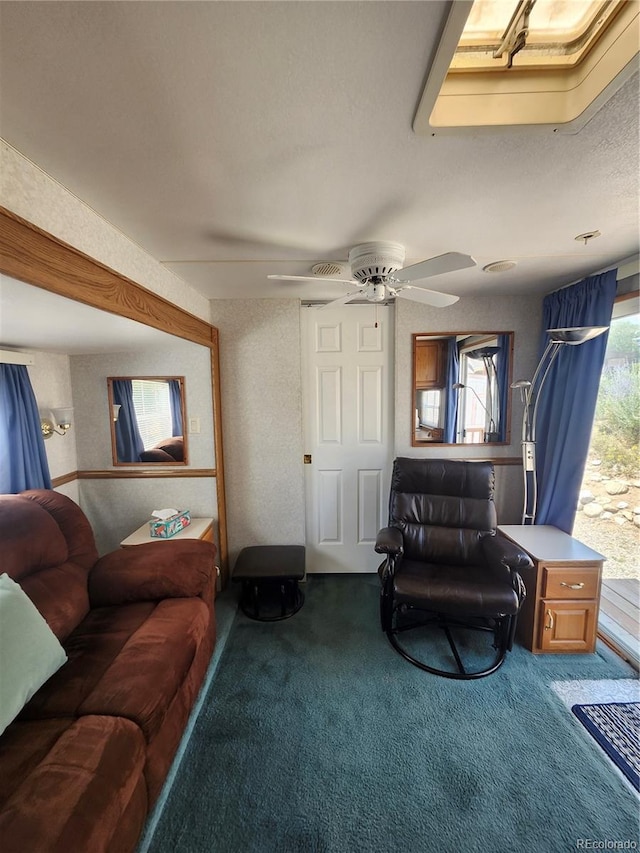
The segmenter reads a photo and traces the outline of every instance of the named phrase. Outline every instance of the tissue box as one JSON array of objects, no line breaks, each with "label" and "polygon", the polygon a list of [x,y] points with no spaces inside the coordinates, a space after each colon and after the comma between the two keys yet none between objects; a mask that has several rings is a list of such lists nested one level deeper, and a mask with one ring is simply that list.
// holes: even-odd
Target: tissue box
[{"label": "tissue box", "polygon": [[191,524],[190,510],[185,510],[163,520],[155,519],[149,520],[150,536],[154,538],[170,538]]}]

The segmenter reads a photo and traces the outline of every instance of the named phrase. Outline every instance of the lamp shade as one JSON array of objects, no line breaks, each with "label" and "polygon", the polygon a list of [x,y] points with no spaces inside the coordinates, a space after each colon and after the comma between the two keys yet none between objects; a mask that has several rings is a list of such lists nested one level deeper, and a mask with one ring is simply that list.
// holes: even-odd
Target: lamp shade
[{"label": "lamp shade", "polygon": [[73,415],[73,408],[69,407],[64,407],[62,408],[55,408],[51,410],[56,424],[60,426],[64,424],[68,425],[71,424]]},{"label": "lamp shade", "polygon": [[502,350],[500,346],[486,346],[485,347],[479,348],[466,352],[467,357],[472,359],[491,358]]},{"label": "lamp shade", "polygon": [[547,333],[551,342],[570,345],[579,345],[604,333],[609,329],[607,325],[602,327],[576,327],[570,328],[548,329]]}]

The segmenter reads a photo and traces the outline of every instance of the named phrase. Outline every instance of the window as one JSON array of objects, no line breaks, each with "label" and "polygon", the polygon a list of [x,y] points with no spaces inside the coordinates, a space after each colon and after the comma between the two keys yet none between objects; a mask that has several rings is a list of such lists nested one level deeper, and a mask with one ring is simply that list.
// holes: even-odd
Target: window
[{"label": "window", "polygon": [[142,438],[145,450],[151,448],[164,439],[172,435],[171,405],[170,401],[169,386],[168,381],[153,381],[132,379],[133,400],[139,432]]},{"label": "window", "polygon": [[485,340],[480,348],[475,342],[470,346],[462,349],[460,361],[460,378],[466,390],[460,396],[458,412],[458,440],[463,443],[472,444],[498,440],[497,425],[499,407],[496,371],[494,357],[498,349],[496,338]]},{"label": "window", "polygon": [[419,393],[419,424],[431,427],[441,427],[441,417],[440,413],[441,407],[441,391],[439,390],[424,390]]},{"label": "window", "polygon": [[572,535],[595,550],[606,555],[603,571],[601,603],[598,629],[624,656],[638,665],[638,592],[640,588],[640,564],[638,560],[638,508],[640,504],[640,423],[638,417],[640,410],[640,320],[638,297],[616,299],[610,328],[592,434]]},{"label": "window", "polygon": [[483,443],[485,439],[485,433],[489,430],[487,401],[489,382],[483,362],[466,358],[463,350],[461,362],[461,380],[466,387],[467,392],[460,395],[458,418],[460,441],[467,444]]}]

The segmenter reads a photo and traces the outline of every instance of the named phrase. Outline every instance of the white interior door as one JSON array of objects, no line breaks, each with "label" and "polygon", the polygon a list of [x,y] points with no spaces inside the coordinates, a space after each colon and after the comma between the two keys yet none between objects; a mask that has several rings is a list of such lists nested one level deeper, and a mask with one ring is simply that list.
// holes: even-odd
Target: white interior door
[{"label": "white interior door", "polygon": [[373,551],[376,534],[386,523],[393,448],[393,306],[346,305],[335,309],[302,308],[303,382],[305,405],[305,452],[311,460],[305,467],[307,572],[326,573],[349,572],[375,572],[381,558]]}]

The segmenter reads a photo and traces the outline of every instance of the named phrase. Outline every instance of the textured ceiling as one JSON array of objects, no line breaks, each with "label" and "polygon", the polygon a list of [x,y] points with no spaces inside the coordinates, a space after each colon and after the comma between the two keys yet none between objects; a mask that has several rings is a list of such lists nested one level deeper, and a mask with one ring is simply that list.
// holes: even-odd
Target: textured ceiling
[{"label": "textured ceiling", "polygon": [[[459,295],[546,292],[638,253],[639,201],[639,86],[637,73],[578,134],[512,131],[418,138],[411,125],[449,6],[448,2],[60,2],[0,2],[1,136],[191,285],[210,298],[274,296],[325,298],[342,294],[338,285],[266,281],[267,273],[307,274],[315,261],[345,258],[353,244],[381,238],[405,244],[408,263],[453,250],[473,254],[480,267],[431,279],[428,286]],[[501,275],[484,274],[481,265],[507,258],[518,261],[516,269]],[[598,228],[603,236],[586,246],[573,240],[576,235]]]}]

